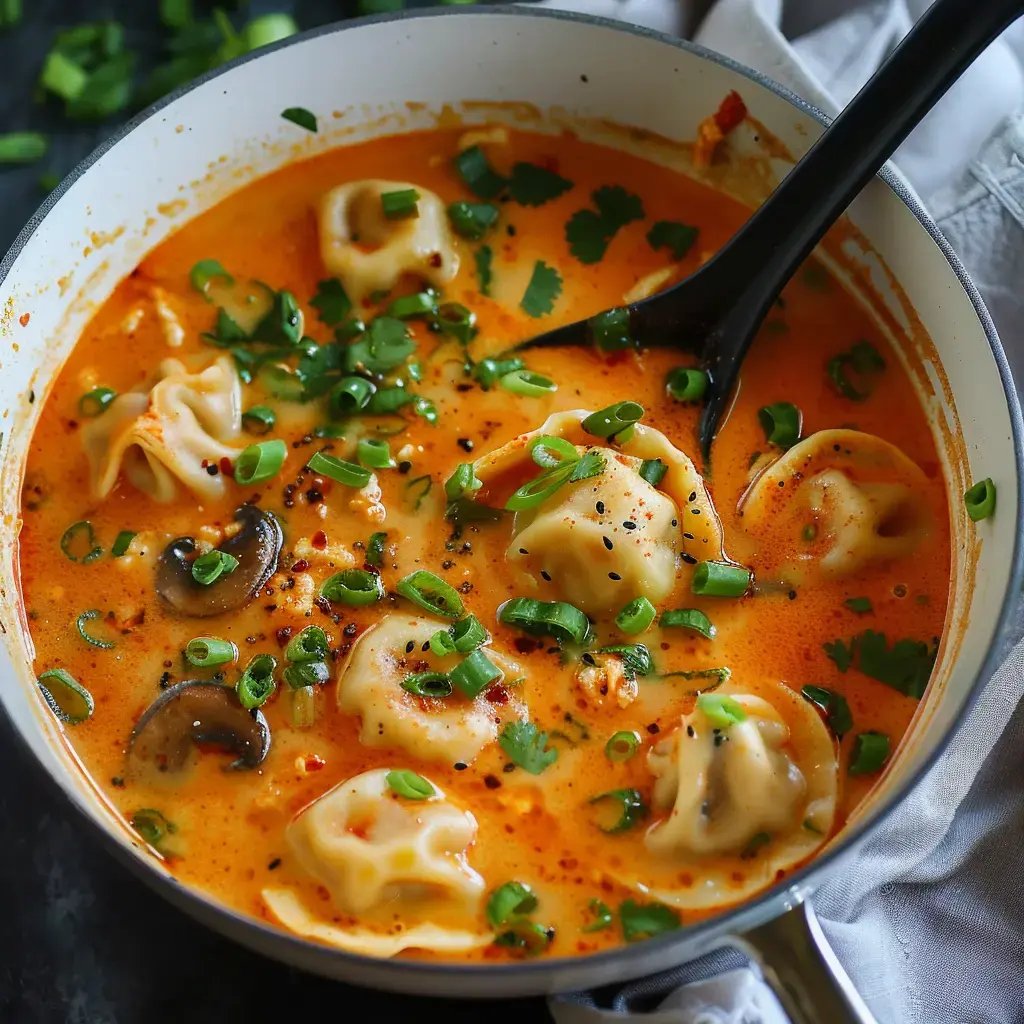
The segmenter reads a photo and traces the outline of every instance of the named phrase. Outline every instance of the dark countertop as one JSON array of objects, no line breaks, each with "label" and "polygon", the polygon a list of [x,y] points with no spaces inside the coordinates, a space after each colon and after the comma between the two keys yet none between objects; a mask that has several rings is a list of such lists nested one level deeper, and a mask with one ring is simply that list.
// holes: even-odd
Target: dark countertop
[{"label": "dark countertop", "polygon": [[[493,1023],[548,1020],[544,1002],[428,1002],[352,988],[305,974],[260,957],[208,931],[165,902],[112,858],[64,803],[13,734],[11,726],[0,711],[0,935],[0,1020],[7,1024],[155,1024],[184,1021],[194,1024],[271,1020],[312,1021],[337,1014],[343,1019],[400,1019],[425,1010],[439,1010],[449,1024],[487,1019]],[[13,33],[0,34],[0,67],[4,68],[0,98],[0,132],[31,129],[53,132],[51,153],[40,165],[0,170],[0,254],[6,250],[43,198],[37,180],[45,169],[63,175],[104,137],[109,128],[69,127],[54,110],[33,104],[33,84],[55,27],[115,16],[125,20],[131,45],[144,47],[159,39],[153,13],[159,5],[128,0],[25,0],[26,22]],[[253,0],[254,12],[292,8],[304,29],[343,17],[348,5],[340,0],[300,0],[296,3]]]}]

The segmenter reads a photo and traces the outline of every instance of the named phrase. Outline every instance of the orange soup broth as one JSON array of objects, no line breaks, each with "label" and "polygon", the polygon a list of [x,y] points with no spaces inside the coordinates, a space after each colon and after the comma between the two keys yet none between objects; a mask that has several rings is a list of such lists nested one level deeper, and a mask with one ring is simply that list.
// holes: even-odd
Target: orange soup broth
[{"label": "orange soup broth", "polygon": [[[449,165],[458,133],[434,131],[372,140],[287,167],[243,189],[180,230],[145,258],[96,314],[47,396],[28,460],[20,543],[24,596],[36,649],[36,670],[63,666],[95,695],[95,714],[66,735],[110,801],[127,817],[140,808],[157,807],[177,826],[165,852],[176,876],[242,911],[269,918],[259,894],[264,885],[293,886],[324,916],[346,923],[291,858],[282,834],[293,814],[338,782],[372,767],[407,767],[426,775],[477,816],[480,831],[468,858],[492,888],[514,877],[530,883],[540,897],[539,919],[556,927],[553,955],[583,954],[621,942],[618,929],[585,933],[592,898],[614,905],[631,894],[612,879],[618,869],[642,867],[649,881],[669,888],[692,880],[688,870],[650,864],[641,828],[611,837],[598,831],[588,797],[631,785],[650,792],[644,752],[694,704],[691,682],[640,680],[640,699],[625,709],[588,700],[556,653],[517,650],[517,633],[496,624],[496,606],[516,593],[504,561],[509,523],[471,528],[449,549],[443,483],[455,468],[565,409],[598,409],[628,397],[645,406],[645,420],[700,464],[696,440],[697,407],[672,401],[662,384],[668,369],[694,360],[662,349],[608,356],[581,349],[528,352],[528,366],[560,383],[557,392],[541,399],[451,385],[464,379],[450,343],[430,359],[437,340],[416,324],[425,376],[420,389],[438,405],[437,426],[412,417],[391,450],[413,445],[409,473],[379,472],[387,521],[375,527],[349,509],[347,488],[302,473],[305,461],[324,443],[351,458],[351,440],[325,442],[309,436],[323,409],[273,402],[289,452],[284,471],[262,487],[229,486],[224,501],[203,506],[180,487],[178,501],[160,506],[122,480],[107,500],[93,501],[80,440],[79,396],[100,384],[122,392],[140,386],[169,355],[201,366],[216,354],[199,336],[213,327],[214,307],[189,285],[189,270],[199,259],[216,258],[235,275],[290,290],[303,306],[307,334],[323,342],[332,336],[308,303],[323,277],[314,212],[319,197],[336,184],[363,178],[410,180],[450,201],[468,197]],[[756,410],[769,403],[792,400],[804,411],[803,433],[848,424],[891,440],[926,471],[933,530],[913,557],[850,579],[734,599],[695,598],[681,586],[665,606],[702,608],[719,629],[713,642],[677,628],[643,635],[661,672],[728,665],[734,682],[753,694],[772,682],[825,685],[847,696],[859,730],[876,729],[899,741],[918,703],[853,670],[840,674],[822,646],[871,626],[893,637],[938,637],[944,619],[949,579],[948,518],[939,461],[921,405],[897,357],[860,306],[817,266],[811,275],[797,275],[762,330],[744,366],[738,396],[714,448],[708,488],[721,517],[728,554],[759,574],[787,553],[761,550],[736,511],[753,453],[766,447]],[[516,660],[527,674],[522,694],[540,728],[567,734],[558,762],[541,776],[502,771],[507,758],[495,744],[464,770],[419,761],[405,753],[360,746],[358,719],[336,710],[336,678],[354,639],[386,610],[415,611],[392,596],[381,605],[296,615],[286,607],[280,581],[295,577],[294,541],[324,531],[328,545],[364,543],[377,528],[388,531],[385,585],[423,567],[461,589],[466,605],[495,634],[494,648]],[[575,183],[571,191],[539,209],[507,204],[492,235],[494,298],[479,295],[474,267],[475,244],[460,242],[461,270],[444,297],[470,306],[479,316],[474,357],[621,302],[627,289],[671,260],[644,239],[651,222],[664,219],[697,225],[700,237],[679,264],[676,277],[692,271],[739,227],[749,211],[723,194],[644,160],[577,140],[516,131],[509,148],[515,159],[541,163]],[[281,688],[264,708],[274,740],[260,770],[224,772],[225,756],[204,751],[184,776],[139,780],[126,775],[126,744],[135,721],[167,684],[204,675],[184,662],[182,648],[192,636],[210,634],[236,642],[242,666],[259,651],[283,655],[279,631],[310,623],[326,629],[337,658],[331,682],[317,694],[317,724],[307,731],[291,728]],[[174,616],[153,592],[152,562],[130,557],[72,564],[57,544],[68,524],[88,519],[107,552],[119,530],[158,531],[161,540],[231,523],[234,508],[253,497],[285,519],[284,575],[242,611],[201,621]],[[601,262],[583,267],[569,252],[562,227],[596,187],[618,183],[642,197],[646,218],[619,231]],[[828,359],[868,339],[889,364],[868,402],[838,398],[824,373]],[[537,321],[517,305],[538,258],[561,271],[565,287],[553,314]],[[170,296],[186,331],[183,347],[170,350],[151,307],[154,284]],[[840,762],[840,825],[877,777],[847,777],[848,735]],[[603,752],[606,738],[625,728],[644,737],[638,757],[612,764]],[[89,628],[117,642],[110,651],[91,647],[77,635],[76,616],[93,607],[103,614]],[[428,473],[433,487],[418,512],[411,507],[406,485]],[[843,606],[850,597],[870,597],[875,614],[864,619]],[[321,562],[308,570],[317,585],[334,570]],[[400,916],[393,905],[372,919],[385,926]],[[267,399],[249,386],[244,407]],[[319,504],[305,500],[311,486],[324,492]],[[469,958],[509,955],[491,947]]]}]

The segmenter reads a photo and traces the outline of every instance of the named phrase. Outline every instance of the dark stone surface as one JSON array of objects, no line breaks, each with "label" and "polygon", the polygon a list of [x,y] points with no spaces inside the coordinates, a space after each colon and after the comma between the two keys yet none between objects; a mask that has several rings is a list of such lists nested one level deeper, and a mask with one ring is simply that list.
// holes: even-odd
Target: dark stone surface
[{"label": "dark stone surface", "polygon": [[[397,1020],[438,1013],[450,1024],[474,1021],[543,1021],[548,1017],[542,1001],[492,1003],[436,1002],[384,995],[322,980],[254,955],[206,930],[169,905],[114,860],[58,795],[24,750],[0,712],[0,1020],[5,1024],[178,1024],[220,1024],[237,1021]],[[37,183],[42,170],[63,174],[89,153],[111,128],[68,127],[56,109],[33,103],[33,84],[55,28],[116,15],[127,24],[130,43],[153,55],[158,51],[157,0],[71,1],[25,0],[26,22],[14,32],[0,37],[0,132],[32,128],[54,133],[51,152],[41,165],[0,170],[0,253],[6,250],[43,198]],[[303,28],[344,17],[347,4],[328,0],[302,0],[295,4],[253,2],[255,12],[293,8]]]}]

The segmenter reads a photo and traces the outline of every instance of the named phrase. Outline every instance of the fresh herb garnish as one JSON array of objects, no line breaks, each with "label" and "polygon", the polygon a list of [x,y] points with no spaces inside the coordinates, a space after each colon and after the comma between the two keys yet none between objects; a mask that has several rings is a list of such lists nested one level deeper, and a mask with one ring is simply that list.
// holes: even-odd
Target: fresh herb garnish
[{"label": "fresh herb garnish", "polygon": [[28,131],[0,134],[0,164],[17,164],[30,163],[40,159],[46,154],[48,147],[48,138],[41,133]]},{"label": "fresh herb garnish", "polygon": [[801,690],[802,696],[815,705],[824,713],[826,722],[833,734],[840,740],[853,728],[853,716],[845,697],[835,691],[822,687],[811,685],[804,685]]},{"label": "fresh herb garnish", "polygon": [[507,184],[509,193],[514,201],[525,206],[538,207],[560,196],[573,187],[573,183],[554,172],[538,165],[526,162],[519,162],[514,165],[512,174]]},{"label": "fresh herb garnish", "polygon": [[454,231],[463,238],[475,241],[480,240],[497,221],[500,210],[492,203],[484,202],[458,201],[448,205],[447,212],[449,221]]},{"label": "fresh herb garnish", "polygon": [[313,133],[318,132],[318,124],[316,116],[312,112],[305,108],[301,107],[291,107],[281,111],[281,117]]},{"label": "fresh herb garnish", "polygon": [[600,830],[607,834],[614,834],[628,830],[649,814],[649,809],[637,789],[628,788],[610,791],[593,797],[589,800],[590,805],[617,806],[618,816],[608,825],[597,823]]},{"label": "fresh herb garnish", "polygon": [[493,260],[493,252],[490,246],[484,244],[475,252],[475,263],[479,293],[486,297],[491,297],[491,286],[493,278],[492,268]]},{"label": "fresh herb garnish", "polygon": [[614,915],[608,906],[601,900],[592,897],[588,905],[588,910],[594,917],[593,922],[583,927],[582,932],[594,932],[608,929],[614,925]]},{"label": "fresh herb garnish", "polygon": [[386,774],[385,780],[390,789],[398,795],[411,800],[426,800],[436,795],[436,788],[427,780],[409,769],[393,769]]},{"label": "fresh herb garnish", "polygon": [[374,319],[364,335],[346,349],[346,369],[349,373],[361,370],[375,374],[382,374],[398,367],[415,351],[416,345],[403,321],[390,317],[382,316]]},{"label": "fresh herb garnish", "polygon": [[533,723],[528,721],[513,721],[506,724],[498,739],[500,745],[511,761],[533,775],[539,775],[557,760],[558,752],[556,748],[547,746],[548,736],[546,732],[540,732]]},{"label": "fresh herb garnish", "polygon": [[824,645],[826,653],[835,663],[841,673],[854,666],[864,674],[885,684],[905,695],[919,699],[924,695],[937,653],[937,646],[910,639],[899,639],[889,648],[885,634],[870,630],[866,630],[845,644],[841,639]]},{"label": "fresh herb garnish", "polygon": [[603,186],[592,193],[592,200],[597,209],[583,209],[575,212],[566,225],[565,233],[572,255],[582,263],[589,264],[599,262],[603,257],[609,244],[619,230],[630,223],[643,218],[644,212],[641,199],[620,186]]},{"label": "fresh herb garnish", "polygon": [[677,911],[662,904],[655,903],[641,904],[629,898],[620,905],[619,916],[625,941],[632,942],[652,937],[669,931],[678,929],[681,925],[681,918]]},{"label": "fresh herb garnish", "polygon": [[865,614],[870,613],[874,610],[870,599],[865,597],[848,598],[844,603],[846,607],[857,614]]},{"label": "fresh herb garnish", "polygon": [[557,270],[549,266],[543,260],[537,260],[534,266],[530,281],[519,306],[530,316],[535,318],[551,313],[562,290],[562,279]]},{"label": "fresh herb garnish", "polygon": [[335,326],[347,317],[352,309],[352,304],[340,280],[332,277],[318,282],[316,295],[310,301],[309,305],[317,310],[320,321],[330,326]]},{"label": "fresh herb garnish", "polygon": [[458,154],[454,161],[455,169],[468,189],[479,198],[487,200],[497,197],[504,189],[507,183],[505,178],[493,170],[483,150],[478,146],[473,146]]},{"label": "fresh herb garnish", "polygon": [[658,221],[651,227],[646,236],[648,242],[652,249],[657,250],[664,248],[669,249],[674,260],[680,260],[688,251],[697,237],[698,233],[698,228],[679,222],[665,221]]},{"label": "fresh herb garnish", "polygon": [[886,365],[885,360],[870,343],[862,341],[854,345],[849,351],[841,353],[827,363],[827,375],[842,396],[854,401],[864,401],[871,395],[877,377],[885,370]]}]

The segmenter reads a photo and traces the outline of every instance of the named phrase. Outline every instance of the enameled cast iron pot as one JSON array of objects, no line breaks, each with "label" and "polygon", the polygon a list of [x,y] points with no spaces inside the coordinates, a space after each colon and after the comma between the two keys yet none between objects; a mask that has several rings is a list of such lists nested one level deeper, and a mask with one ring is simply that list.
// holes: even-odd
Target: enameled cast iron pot
[{"label": "enameled cast iron pot", "polygon": [[[473,966],[370,960],[304,941],[225,908],[208,895],[183,888],[116,817],[81,771],[35,687],[16,564],[19,499],[24,458],[34,423],[51,382],[92,312],[146,253],[178,225],[242,184],[291,160],[347,141],[429,125],[460,112],[467,122],[504,119],[529,124],[541,113],[597,137],[601,122],[640,127],[670,140],[687,140],[730,89],[738,89],[752,115],[797,158],[822,130],[823,117],[762,76],[679,40],[593,18],[515,8],[448,8],[349,22],[295,38],[208,76],[143,114],[77,168],[27,226],[0,267],[0,409],[3,523],[0,527],[0,618],[7,650],[0,662],[0,700],[31,752],[69,801],[127,864],[176,904],[213,928],[269,956],[335,978],[408,993],[493,997],[562,992],[639,977],[735,942],[759,959],[796,1021],[867,1020],[867,1014],[821,938],[807,898],[835,872],[930,767],[990,671],[1021,585],[1020,511],[1022,427],[1017,397],[995,330],[974,286],[916,199],[891,175],[872,181],[849,214],[871,251],[851,240],[844,251],[872,280],[864,300],[877,309],[900,350],[910,355],[948,477],[953,533],[953,595],[932,687],[893,766],[844,832],[812,863],[744,906],[679,932],[587,958]],[[975,528],[964,515],[962,495],[969,482],[991,476],[998,486],[998,513]],[[279,117],[283,107],[302,105],[321,115],[318,135],[305,134]]]}]

